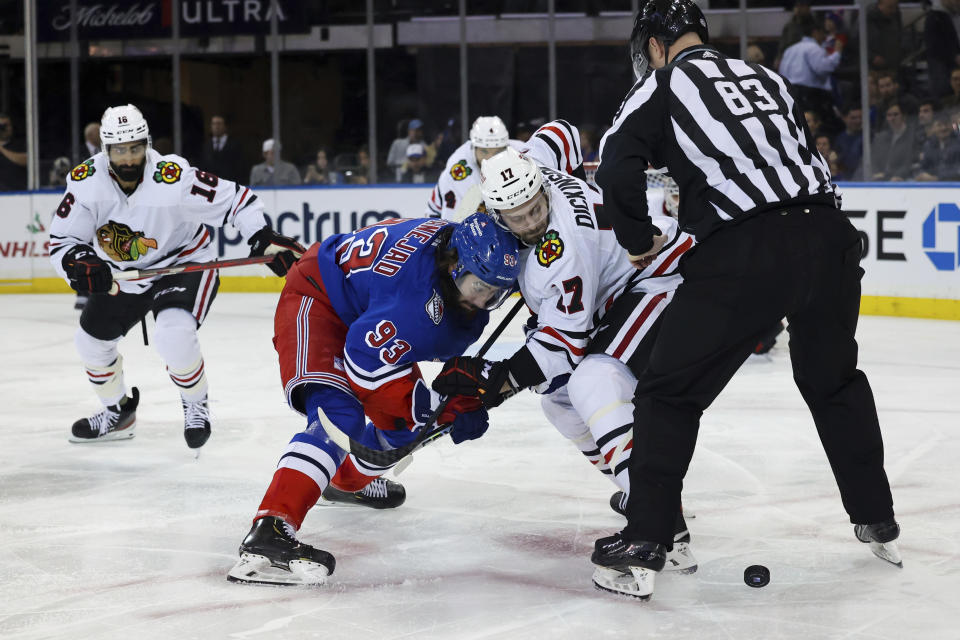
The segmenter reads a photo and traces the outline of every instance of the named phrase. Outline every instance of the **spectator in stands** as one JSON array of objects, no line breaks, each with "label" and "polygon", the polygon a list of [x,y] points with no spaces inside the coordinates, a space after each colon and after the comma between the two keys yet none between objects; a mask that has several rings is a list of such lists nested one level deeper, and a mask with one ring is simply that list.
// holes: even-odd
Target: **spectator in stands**
[{"label": "spectator in stands", "polygon": [[934,0],[932,8],[924,17],[924,40],[927,60],[930,91],[933,96],[938,98],[951,94],[950,79],[951,69],[960,66],[960,38],[958,38],[958,22],[960,22],[960,0]]},{"label": "spectator in stands", "polygon": [[25,190],[27,186],[27,174],[26,170],[27,160],[26,147],[23,139],[15,135],[14,125],[10,116],[4,113],[0,113],[0,191],[14,191]]},{"label": "spectator in stands", "polygon": [[[901,92],[896,72],[892,71],[883,71],[878,74],[877,86],[878,90],[878,108],[884,115],[891,104],[899,103],[906,117],[916,115],[919,105],[918,99],[911,95]],[[885,122],[879,122],[876,127],[881,130],[886,126]]]},{"label": "spectator in stands", "polygon": [[820,134],[815,139],[815,144],[817,149],[823,158],[827,161],[831,174],[835,178],[840,172],[838,154],[832,148],[830,138],[827,134]]},{"label": "spectator in stands", "polygon": [[73,165],[68,157],[64,156],[60,156],[54,160],[47,177],[47,180],[44,186],[63,189],[66,184],[66,177],[70,172]]},{"label": "spectator in stands", "polygon": [[766,59],[764,52],[756,43],[750,43],[747,48],[747,54],[745,60],[750,63],[755,64],[765,65]]},{"label": "spectator in stands", "polygon": [[[829,11],[824,15],[823,22],[825,33],[825,38],[822,45],[828,54],[832,54],[834,51],[841,50],[846,47],[849,39],[843,20],[840,14],[833,11]],[[837,48],[839,43],[840,49]]]},{"label": "spectator in stands", "polygon": [[788,47],[789,47],[802,39],[804,25],[812,20],[812,15],[810,9],[810,0],[796,0],[793,7],[793,14],[790,19],[783,27],[777,49],[773,65],[774,69],[779,68],[782,57]]},{"label": "spectator in stands", "polygon": [[828,54],[822,45],[827,34],[822,23],[812,18],[800,23],[803,37],[784,51],[779,67],[779,73],[794,85],[798,99],[803,109],[817,112],[828,131],[839,131],[841,126],[834,113],[832,75],[840,62],[843,42],[838,40],[834,43],[835,51]]},{"label": "spectator in stands", "polygon": [[927,140],[922,149],[919,172],[914,178],[919,181],[953,181],[960,180],[960,138],[954,130],[949,114],[945,112],[936,113],[933,122],[933,135]]},{"label": "spectator in stands", "polygon": [[526,121],[519,121],[515,127],[514,138],[522,142],[527,142],[532,135],[534,131]]},{"label": "spectator in stands", "polygon": [[101,151],[100,126],[100,122],[89,122],[84,128],[84,150],[80,152],[83,154],[83,158],[89,158],[95,155]]},{"label": "spectator in stands", "polygon": [[[393,170],[394,174],[394,179],[399,182],[402,174],[407,157],[406,153],[408,145],[422,142],[423,138],[423,122],[416,118],[409,121],[401,121],[398,125],[398,138],[393,141],[387,155],[387,167]],[[400,137],[403,126],[406,122],[406,137]]]},{"label": "spectator in stands", "polygon": [[437,163],[438,151],[443,141],[443,131],[441,130],[435,134],[431,142],[424,144],[425,156],[425,166],[429,169],[443,169]]},{"label": "spectator in stands", "polygon": [[919,101],[916,119],[917,123],[917,142],[918,148],[922,148],[926,141],[933,136],[934,114],[937,109],[937,104],[932,98],[927,98]]},{"label": "spectator in stands", "polygon": [[401,176],[400,182],[408,184],[432,184],[436,182],[438,172],[429,170],[426,166],[424,145],[418,141],[407,146],[407,156],[406,169]]},{"label": "spectator in stands", "polygon": [[243,152],[239,141],[229,135],[225,118],[221,115],[212,115],[210,122],[210,137],[205,141],[202,151],[202,169],[216,175],[238,183],[243,183]]},{"label": "spectator in stands", "polygon": [[903,181],[912,175],[917,156],[916,133],[914,125],[907,121],[903,109],[899,103],[895,102],[886,109],[887,128],[875,137],[873,149],[872,160],[873,180]]},{"label": "spectator in stands", "polygon": [[282,160],[280,156],[281,146],[272,139],[268,139],[263,142],[262,149],[264,161],[252,167],[250,174],[249,186],[268,186],[297,185],[301,184],[300,175],[295,165]]},{"label": "spectator in stands", "polygon": [[821,133],[822,122],[818,113],[812,110],[804,110],[804,115],[808,128],[813,136],[815,137]]},{"label": "spectator in stands", "polygon": [[879,70],[897,70],[902,58],[902,20],[899,8],[899,0],[877,0],[876,4],[870,7],[867,12],[867,47],[869,68]]},{"label": "spectator in stands", "polygon": [[596,134],[594,125],[587,124],[579,127],[581,152],[583,162],[595,162],[599,160],[598,150],[596,148]]},{"label": "spectator in stands", "polygon": [[318,151],[314,162],[308,165],[305,170],[303,184],[332,185],[343,183],[343,178],[341,174],[335,171],[329,169],[328,152],[323,148]]},{"label": "spectator in stands", "polygon": [[452,154],[460,145],[460,132],[455,129],[457,122],[455,118],[449,118],[443,131],[443,140],[437,151],[437,169],[442,170],[445,166],[447,161]]},{"label": "spectator in stands", "polygon": [[838,156],[838,173],[833,177],[843,180],[857,180],[862,179],[862,169],[861,165],[862,155],[862,110],[859,105],[848,105],[842,112],[845,129],[833,139],[831,146]]},{"label": "spectator in stands", "polygon": [[949,84],[950,86],[950,93],[940,101],[941,107],[944,108],[951,108],[960,106],[960,67],[953,69],[950,74]]},{"label": "spectator in stands", "polygon": [[366,146],[360,146],[357,151],[357,163],[361,173],[365,176],[369,176],[370,170],[370,158],[368,150]]}]

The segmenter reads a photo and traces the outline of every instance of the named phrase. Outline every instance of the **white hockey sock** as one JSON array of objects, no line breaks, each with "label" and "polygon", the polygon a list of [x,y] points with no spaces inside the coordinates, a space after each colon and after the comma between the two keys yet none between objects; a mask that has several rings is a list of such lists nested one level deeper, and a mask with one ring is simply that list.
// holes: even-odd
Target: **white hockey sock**
[{"label": "white hockey sock", "polygon": [[612,471],[603,459],[601,452],[588,428],[570,402],[566,387],[562,387],[553,393],[541,397],[541,406],[547,418],[563,436],[572,442],[590,462],[594,466],[602,473],[606,475],[612,475]]},{"label": "white hockey sock", "polygon": [[174,384],[179,388],[181,396],[186,402],[197,402],[207,397],[208,385],[197,333],[197,324],[195,319],[187,310],[172,308],[163,310],[157,315],[153,341],[157,351],[166,364],[168,373]]},{"label": "white hockey sock", "polygon": [[88,379],[93,386],[95,392],[105,406],[116,405],[126,394],[122,365],[123,360],[118,351],[117,346],[119,340],[106,341],[95,338],[79,327],[75,335],[75,345],[85,369]]},{"label": "white hockey sock", "polygon": [[628,468],[633,434],[633,395],[636,384],[636,379],[625,364],[607,355],[588,355],[572,374],[567,386],[571,404],[586,425],[599,448],[603,460],[612,469],[614,482],[624,491],[629,492]]}]

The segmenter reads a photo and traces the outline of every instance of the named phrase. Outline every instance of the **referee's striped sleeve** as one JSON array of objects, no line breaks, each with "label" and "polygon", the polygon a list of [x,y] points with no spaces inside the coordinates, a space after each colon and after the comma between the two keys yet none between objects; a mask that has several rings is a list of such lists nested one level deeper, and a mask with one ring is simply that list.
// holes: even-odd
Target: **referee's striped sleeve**
[{"label": "referee's striped sleeve", "polygon": [[645,172],[653,158],[653,147],[662,140],[661,123],[662,108],[657,104],[663,99],[658,82],[658,74],[654,73],[644,80],[637,83],[625,99],[618,112],[611,127],[604,136],[600,145],[600,163],[594,179],[603,191],[604,208],[608,212],[619,243],[631,254],[638,255],[650,249],[656,232],[648,213]]}]

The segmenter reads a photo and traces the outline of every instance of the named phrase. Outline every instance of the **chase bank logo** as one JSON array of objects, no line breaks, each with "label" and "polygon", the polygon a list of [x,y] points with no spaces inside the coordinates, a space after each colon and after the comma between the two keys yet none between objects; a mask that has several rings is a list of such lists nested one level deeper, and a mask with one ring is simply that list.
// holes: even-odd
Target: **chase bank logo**
[{"label": "chase bank logo", "polygon": [[[953,203],[940,203],[934,208],[923,222],[922,233],[922,244],[926,254],[937,270],[946,271],[956,270],[960,264],[960,207]],[[948,242],[943,239],[953,237],[956,241],[953,247],[953,251],[939,251],[933,250],[937,244],[938,222],[942,243]],[[953,223],[948,225],[942,223]]]}]

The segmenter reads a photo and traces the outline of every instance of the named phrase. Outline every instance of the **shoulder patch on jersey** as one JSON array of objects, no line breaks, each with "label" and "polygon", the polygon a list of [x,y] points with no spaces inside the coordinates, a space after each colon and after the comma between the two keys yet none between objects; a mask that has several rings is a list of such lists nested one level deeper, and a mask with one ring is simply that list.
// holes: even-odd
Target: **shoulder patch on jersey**
[{"label": "shoulder patch on jersey", "polygon": [[171,161],[161,161],[156,164],[157,170],[153,175],[153,180],[158,183],[172,184],[179,181],[182,173],[182,169],[179,164]]},{"label": "shoulder patch on jersey", "polygon": [[471,175],[473,170],[467,164],[467,159],[461,159],[451,167],[450,172],[451,177],[456,181],[461,181]]},{"label": "shoulder patch on jersey", "polygon": [[537,249],[537,261],[542,266],[547,267],[562,256],[564,249],[564,245],[557,231],[551,229],[547,231]]},{"label": "shoulder patch on jersey", "polygon": [[92,157],[72,169],[70,173],[70,178],[74,181],[80,181],[92,176],[95,172],[94,161]]},{"label": "shoulder patch on jersey", "polygon": [[433,322],[435,325],[439,325],[442,321],[444,310],[444,303],[441,295],[434,290],[433,294],[426,304],[425,309],[428,316]]},{"label": "shoulder patch on jersey", "polygon": [[96,234],[99,245],[111,259],[119,261],[131,261],[136,260],[147,253],[150,248],[156,249],[159,245],[155,239],[146,237],[143,232],[134,232],[127,224],[109,221],[104,225],[98,228]]}]

